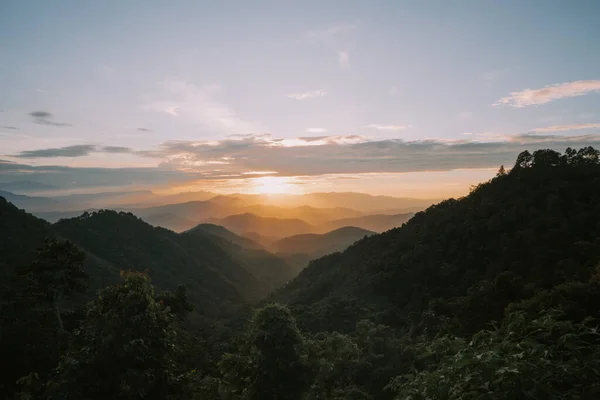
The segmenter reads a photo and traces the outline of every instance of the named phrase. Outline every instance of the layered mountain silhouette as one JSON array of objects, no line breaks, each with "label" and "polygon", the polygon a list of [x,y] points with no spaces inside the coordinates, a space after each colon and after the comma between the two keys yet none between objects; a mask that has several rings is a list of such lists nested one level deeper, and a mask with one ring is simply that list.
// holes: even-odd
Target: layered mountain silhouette
[{"label": "layered mountain silhouette", "polygon": [[0,232],[3,258],[0,262],[3,274],[10,273],[15,267],[28,263],[34,258],[36,249],[48,237],[68,239],[88,253],[86,271],[91,277],[91,288],[102,287],[117,280],[120,269],[147,270],[157,287],[164,290],[174,290],[178,284],[183,283],[187,286],[190,300],[205,313],[216,312],[216,306],[225,302],[239,302],[260,298],[293,277],[294,271],[281,259],[263,250],[242,247],[216,235],[202,231],[192,231],[181,234],[150,225],[131,213],[104,210],[92,213],[85,213],[75,218],[63,219],[53,225],[21,210],[2,198],[0,202]]},{"label": "layered mountain silhouette", "polygon": [[468,196],[458,199],[449,199],[418,213],[401,227],[360,240],[343,252],[326,256],[314,261],[289,284],[269,297],[268,301],[279,301],[290,305],[301,319],[304,328],[313,331],[352,331],[360,319],[367,318],[394,327],[414,331],[427,328],[430,333],[442,326],[461,334],[468,335],[487,327],[490,321],[501,321],[506,307],[512,303],[528,308],[527,299],[538,294],[549,293],[543,304],[563,307],[578,300],[565,298],[568,289],[559,287],[567,281],[588,282],[600,260],[600,167],[597,153],[583,148],[580,152],[568,151],[563,155],[547,150],[520,155],[515,166],[509,174],[501,173],[492,181],[476,186]]},{"label": "layered mountain silhouette", "polygon": [[291,265],[300,270],[306,266],[310,260],[313,260],[328,254],[335,253],[343,250],[358,240],[370,235],[375,234],[375,232],[356,227],[348,226],[323,234],[304,234],[291,236],[275,241],[271,246],[272,250],[280,257],[284,259]]}]

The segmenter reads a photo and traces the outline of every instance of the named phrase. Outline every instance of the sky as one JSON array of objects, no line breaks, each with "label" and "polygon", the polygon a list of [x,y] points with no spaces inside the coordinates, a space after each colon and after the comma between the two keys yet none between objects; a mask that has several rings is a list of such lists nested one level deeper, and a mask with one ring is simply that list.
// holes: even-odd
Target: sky
[{"label": "sky", "polygon": [[527,149],[600,146],[600,2],[594,0],[560,1],[419,1],[309,1],[83,1],[0,0],[0,182],[31,181],[70,191],[150,188],[157,191],[208,190],[225,193],[352,191],[400,196],[441,198],[466,194],[470,185],[492,178],[501,163],[510,166],[520,151]]}]

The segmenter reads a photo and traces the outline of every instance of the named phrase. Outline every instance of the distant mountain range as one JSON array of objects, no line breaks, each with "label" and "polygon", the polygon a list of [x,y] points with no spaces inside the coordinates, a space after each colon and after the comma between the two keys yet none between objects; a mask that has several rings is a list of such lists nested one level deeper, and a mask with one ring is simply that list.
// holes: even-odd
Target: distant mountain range
[{"label": "distant mountain range", "polygon": [[213,224],[220,225],[240,235],[248,236],[257,234],[261,238],[255,238],[256,241],[264,244],[270,239],[273,241],[289,236],[304,234],[321,234],[345,227],[352,226],[366,230],[380,233],[396,227],[402,226],[406,222],[414,215],[413,213],[390,215],[372,215],[328,221],[326,221],[318,225],[311,225],[301,220],[297,219],[266,218],[247,213],[243,214],[234,215],[224,218],[212,218],[207,221]]},{"label": "distant mountain range", "polygon": [[[364,214],[381,213],[388,214],[409,212],[423,209],[439,201],[438,199],[419,199],[384,196],[377,196],[361,193],[314,193],[298,195],[274,195],[268,196],[249,194],[220,195],[206,191],[184,192],[173,194],[158,194],[148,190],[132,190],[89,193],[74,193],[60,194],[60,188],[35,182],[25,181],[0,183],[0,190],[14,194],[50,199],[43,207],[36,210],[41,212],[60,211],[70,211],[107,208],[140,209],[216,199],[223,205],[229,198],[234,205],[252,207],[244,211],[267,217],[301,218],[312,224],[316,222],[310,218],[319,218],[319,214],[313,211],[320,208],[324,212],[331,214],[329,219],[336,219],[354,217]],[[292,213],[281,215],[282,211],[289,213],[291,208],[296,210]],[[277,208],[260,209],[264,206]],[[303,205],[312,209],[302,209]],[[20,202],[14,204],[21,206]]]},{"label": "distant mountain range", "polygon": [[323,234],[303,234],[286,237],[273,243],[274,250],[279,253],[304,253],[316,255],[318,257],[345,249],[350,244],[366,236],[376,233],[371,231],[355,227],[349,226]]},{"label": "distant mountain range", "polygon": [[202,313],[218,312],[217,306],[225,302],[240,302],[259,298],[291,279],[295,273],[283,260],[261,249],[247,249],[221,237],[201,230],[191,231],[180,234],[161,228],[153,227],[131,213],[104,211],[84,214],[76,218],[64,219],[53,225],[19,209],[5,199],[0,197],[0,249],[2,256],[0,262],[0,275],[9,274],[15,267],[31,262],[35,255],[36,248],[40,246],[46,237],[68,239],[83,249],[88,255],[85,268],[91,279],[90,285],[93,291],[117,280],[120,269],[147,270],[158,288],[171,291],[181,282],[187,286],[190,298]]},{"label": "distant mountain range", "polygon": [[367,236],[375,234],[375,232],[356,227],[348,226],[323,234],[301,234],[288,237],[275,241],[271,247],[272,251],[278,256],[285,260],[298,271],[306,267],[309,261],[317,259],[325,255],[342,251],[355,242]]}]

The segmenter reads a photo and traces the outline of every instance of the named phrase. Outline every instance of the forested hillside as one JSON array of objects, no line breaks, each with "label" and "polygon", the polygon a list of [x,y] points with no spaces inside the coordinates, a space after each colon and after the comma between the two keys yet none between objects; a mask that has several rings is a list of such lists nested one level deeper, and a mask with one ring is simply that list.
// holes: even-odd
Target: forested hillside
[{"label": "forested hillside", "polygon": [[423,317],[433,315],[451,325],[454,331],[468,335],[486,326],[490,320],[500,321],[506,306],[568,281],[587,281],[600,260],[600,168],[597,162],[597,153],[589,148],[574,154],[570,150],[563,155],[545,150],[521,154],[510,173],[502,172],[492,181],[478,185],[464,198],[447,200],[417,214],[402,227],[359,241],[343,253],[327,256],[314,262],[289,285],[269,298],[290,304],[309,330],[351,330],[360,319],[373,315],[378,322],[397,327],[420,327]]},{"label": "forested hillside", "polygon": [[[198,228],[180,235],[148,225],[131,214],[105,211],[59,222],[52,228],[4,202],[2,218],[26,241],[30,226],[32,243],[52,229],[74,242],[46,242],[28,264],[24,257],[10,256],[16,270],[2,292],[0,350],[19,362],[2,370],[2,395],[44,399],[215,399],[357,400],[591,399],[600,398],[600,152],[588,147],[562,154],[549,150],[521,153],[510,172],[501,167],[496,178],[472,188],[468,197],[447,200],[418,213],[401,227],[360,240],[346,250],[314,260],[295,279],[254,305],[254,312],[242,305],[232,319],[229,312],[207,329],[198,329],[187,322],[195,295],[209,296],[229,290],[251,300],[257,293],[244,292],[245,275],[266,284],[276,269],[262,276],[254,270],[270,256],[258,250],[242,263],[243,247]],[[85,295],[87,267],[84,260],[91,253],[110,263],[136,263],[149,274],[122,271],[119,283],[105,288],[95,300],[67,318],[60,317],[62,300]],[[166,279],[186,285],[165,293],[153,289]],[[1,247],[9,253],[16,242],[12,239]]]},{"label": "forested hillside", "polygon": [[342,251],[358,240],[375,233],[361,228],[351,226],[347,226],[322,234],[304,234],[291,236],[275,241],[270,247],[274,253],[285,260],[298,271],[304,268],[310,261],[331,253]]}]

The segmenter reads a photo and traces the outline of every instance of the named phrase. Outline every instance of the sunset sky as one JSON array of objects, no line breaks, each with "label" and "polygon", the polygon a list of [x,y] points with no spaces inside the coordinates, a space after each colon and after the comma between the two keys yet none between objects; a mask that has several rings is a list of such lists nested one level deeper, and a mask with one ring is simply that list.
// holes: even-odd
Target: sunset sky
[{"label": "sunset sky", "polygon": [[303,193],[319,191],[351,191],[411,197],[445,197],[466,194],[470,185],[492,177],[500,164],[510,165],[523,149],[600,146],[600,1],[591,0],[563,1],[202,1],[28,1],[2,0],[0,4],[0,182],[33,181],[72,191],[141,188],[168,191],[197,189],[228,193]]}]

